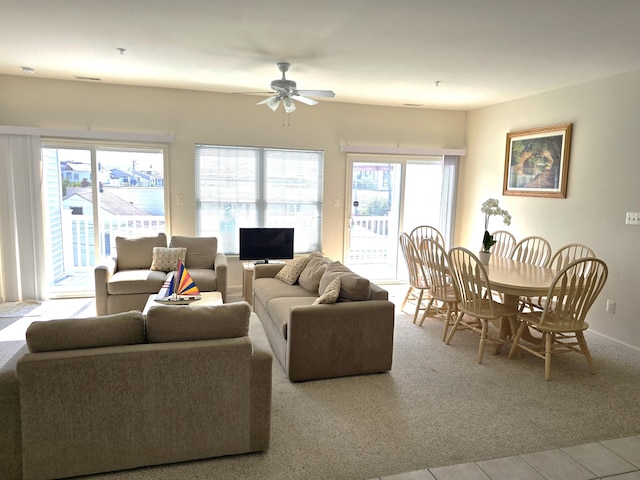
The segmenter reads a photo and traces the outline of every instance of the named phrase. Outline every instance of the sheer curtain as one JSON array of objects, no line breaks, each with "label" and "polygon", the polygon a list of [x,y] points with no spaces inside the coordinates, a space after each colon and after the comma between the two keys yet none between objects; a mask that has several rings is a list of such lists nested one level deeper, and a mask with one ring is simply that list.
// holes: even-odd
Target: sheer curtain
[{"label": "sheer curtain", "polygon": [[42,196],[43,184],[40,137],[31,135],[0,134],[0,301],[9,302],[20,301],[29,299],[44,300],[46,293],[46,271],[44,237],[44,221]]}]

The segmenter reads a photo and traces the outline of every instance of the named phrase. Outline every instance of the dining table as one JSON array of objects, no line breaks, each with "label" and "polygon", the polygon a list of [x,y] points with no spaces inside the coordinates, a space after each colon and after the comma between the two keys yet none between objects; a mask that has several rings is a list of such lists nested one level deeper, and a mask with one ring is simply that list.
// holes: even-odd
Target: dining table
[{"label": "dining table", "polygon": [[[546,296],[557,273],[555,269],[535,265],[491,254],[488,264],[484,265],[490,282],[492,290],[502,294],[504,304],[518,308],[520,297],[531,297]],[[503,320],[500,327],[500,337],[506,339],[514,334],[516,327],[515,323]],[[534,336],[527,330],[523,335],[522,339],[531,343],[540,343],[540,338]]]}]

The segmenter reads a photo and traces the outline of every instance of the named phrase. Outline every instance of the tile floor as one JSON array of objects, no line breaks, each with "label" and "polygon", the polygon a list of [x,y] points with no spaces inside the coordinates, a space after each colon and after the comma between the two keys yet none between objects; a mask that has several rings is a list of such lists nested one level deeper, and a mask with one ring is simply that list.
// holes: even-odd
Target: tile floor
[{"label": "tile floor", "polygon": [[379,477],[371,480],[603,480],[640,480],[640,435],[558,449],[507,457],[404,473],[390,476]]}]

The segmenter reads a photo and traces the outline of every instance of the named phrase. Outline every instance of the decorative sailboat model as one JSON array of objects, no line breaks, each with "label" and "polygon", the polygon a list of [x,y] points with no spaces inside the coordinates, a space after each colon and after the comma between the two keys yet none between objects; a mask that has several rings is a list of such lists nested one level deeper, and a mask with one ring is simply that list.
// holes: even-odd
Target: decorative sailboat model
[{"label": "decorative sailboat model", "polygon": [[177,268],[165,281],[162,288],[156,297],[156,302],[167,304],[179,305],[188,304],[201,298],[199,290],[185,266],[182,260],[178,260]]}]

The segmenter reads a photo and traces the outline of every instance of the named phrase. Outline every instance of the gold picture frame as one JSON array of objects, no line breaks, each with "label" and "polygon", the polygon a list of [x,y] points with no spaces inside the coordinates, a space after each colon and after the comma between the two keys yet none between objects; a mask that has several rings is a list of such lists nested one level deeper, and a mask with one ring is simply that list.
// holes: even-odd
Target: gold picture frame
[{"label": "gold picture frame", "polygon": [[507,133],[503,189],[503,195],[562,198],[566,198],[572,127],[571,123],[556,125]]}]

